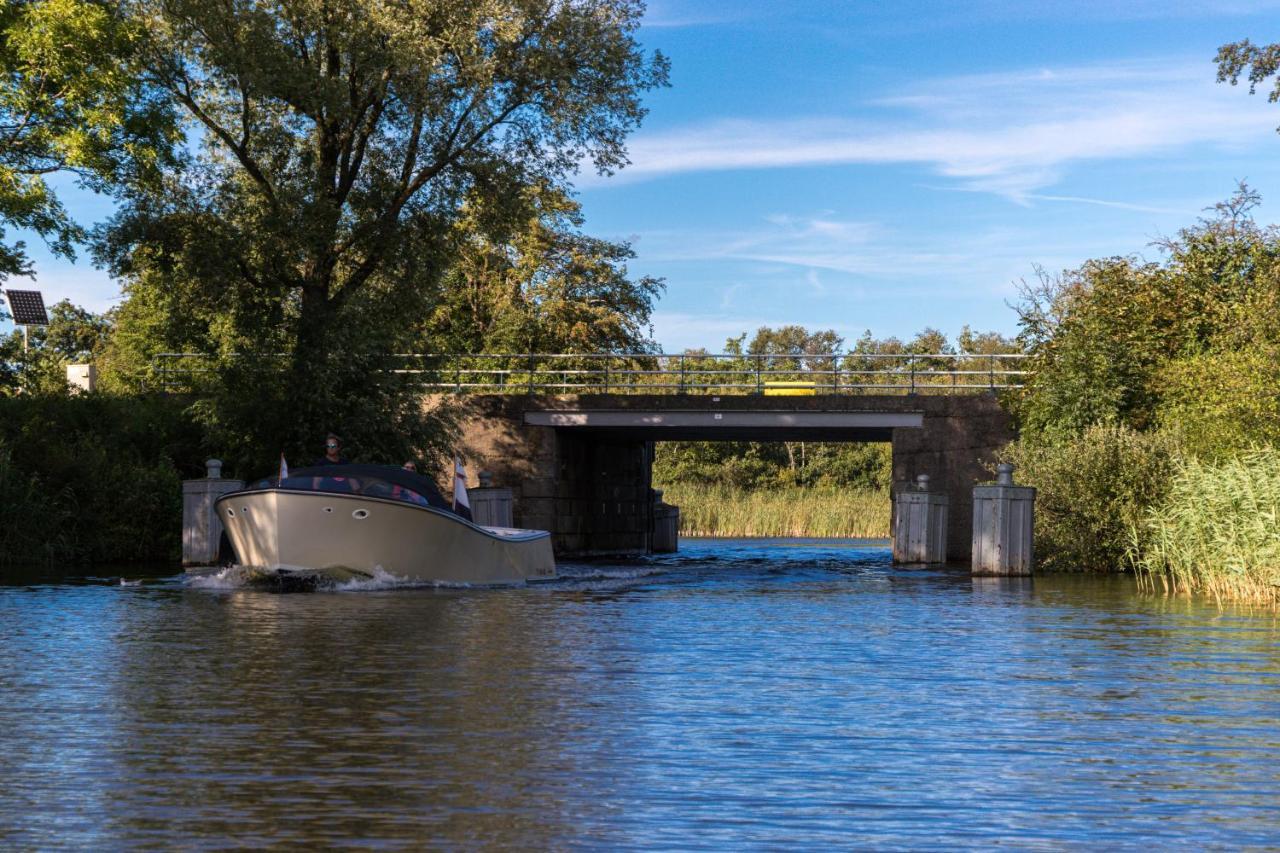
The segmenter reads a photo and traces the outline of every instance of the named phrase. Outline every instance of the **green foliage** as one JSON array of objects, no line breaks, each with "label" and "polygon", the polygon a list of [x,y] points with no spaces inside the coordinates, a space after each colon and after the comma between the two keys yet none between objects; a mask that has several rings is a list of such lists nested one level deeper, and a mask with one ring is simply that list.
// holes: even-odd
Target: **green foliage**
[{"label": "green foliage", "polygon": [[1093,423],[1118,422],[1143,430],[1171,420],[1161,413],[1165,393],[1176,385],[1177,371],[1166,374],[1167,365],[1179,360],[1194,360],[1208,353],[1264,345],[1277,339],[1274,288],[1280,277],[1280,237],[1274,229],[1259,228],[1248,215],[1260,199],[1243,183],[1232,198],[1216,206],[1214,215],[1161,244],[1167,258],[1161,263],[1143,263],[1129,257],[1094,260],[1055,279],[1041,274],[1038,284],[1025,288],[1019,308],[1022,339],[1031,357],[1033,376],[1017,407],[1023,429],[1033,435],[1076,434]]},{"label": "green foliage", "polygon": [[[85,185],[99,190],[108,182],[126,177],[143,183],[155,179],[155,167],[166,162],[176,140],[167,101],[149,96],[144,90],[136,48],[139,31],[136,23],[122,17],[119,5],[93,0],[8,0],[0,5],[0,139],[0,224],[27,229],[43,237],[56,254],[72,257],[74,243],[84,235],[82,229],[71,220],[44,178],[52,172],[70,171]],[[32,273],[23,242],[0,243],[0,281],[9,275]]]},{"label": "green foliage", "polygon": [[842,538],[884,538],[889,535],[890,499],[886,491],[826,486],[808,488],[792,487],[767,490],[745,489],[732,486],[685,483],[667,487],[662,500],[680,507],[680,530],[685,536],[758,537],[800,536]]},{"label": "green foliage", "polygon": [[467,206],[466,214],[455,226],[455,260],[445,277],[439,304],[432,311],[425,335],[434,351],[450,353],[557,353],[646,352],[656,349],[649,324],[654,302],[664,287],[661,280],[648,277],[629,279],[625,263],[635,255],[626,243],[610,243],[581,234],[581,206],[562,191],[545,187],[530,187],[519,200],[526,208],[517,215],[496,214],[478,200]]},{"label": "green foliage", "polygon": [[1175,591],[1207,592],[1218,597],[1252,600],[1273,604],[1280,603],[1280,450],[1270,447],[1211,463],[1190,459],[1178,465],[1164,498],[1151,506],[1133,528],[1137,565],[1148,577]]},{"label": "green foliage", "polygon": [[729,486],[742,489],[772,489],[791,486],[825,486],[883,490],[888,488],[891,474],[891,445],[881,443],[759,442],[662,442],[656,446],[653,481],[665,485],[681,483]]},{"label": "green foliage", "polygon": [[1054,570],[1120,571],[1127,567],[1132,531],[1147,510],[1162,498],[1182,453],[1178,439],[1165,432],[1139,432],[1127,426],[1095,424],[1074,435],[1058,436],[1048,441],[1026,436],[1006,447],[1002,458],[1018,466],[1017,481],[1038,488],[1035,512],[1036,557],[1041,566]]},{"label": "green foliage", "polygon": [[0,563],[115,562],[177,559],[181,532],[181,479],[201,476],[208,451],[197,426],[175,400],[163,398],[126,398],[98,395],[79,397],[27,395],[0,399]]},{"label": "green foliage", "polygon": [[1246,349],[1209,352],[1170,362],[1163,367],[1156,380],[1163,402],[1159,413],[1161,421],[1182,434],[1186,449],[1193,456],[1207,460],[1229,456],[1254,447],[1280,445],[1280,398],[1276,390],[1280,385],[1280,348],[1273,344],[1260,344]]}]

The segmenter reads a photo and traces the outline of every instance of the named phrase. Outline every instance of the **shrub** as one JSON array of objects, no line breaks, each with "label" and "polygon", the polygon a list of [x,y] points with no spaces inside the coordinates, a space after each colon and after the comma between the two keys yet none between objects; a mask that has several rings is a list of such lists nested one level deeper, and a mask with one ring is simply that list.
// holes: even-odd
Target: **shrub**
[{"label": "shrub", "polygon": [[1170,432],[1141,433],[1124,426],[1095,425],[1076,435],[1039,443],[1026,437],[1006,447],[1003,457],[1018,467],[1017,481],[1038,488],[1035,516],[1035,532],[1038,561],[1045,569],[1062,570],[1119,571],[1127,567],[1133,529],[1166,492],[1180,454],[1180,443]]},{"label": "shrub", "polygon": [[49,395],[0,398],[0,563],[115,562],[177,559],[181,532],[181,479],[202,475],[206,451],[199,430],[176,399],[156,397],[68,396]]}]

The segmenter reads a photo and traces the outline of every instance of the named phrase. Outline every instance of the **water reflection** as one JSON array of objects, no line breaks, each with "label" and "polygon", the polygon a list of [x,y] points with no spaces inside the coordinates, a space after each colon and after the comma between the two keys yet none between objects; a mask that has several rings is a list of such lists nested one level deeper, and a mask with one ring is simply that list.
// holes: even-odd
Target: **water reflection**
[{"label": "water reflection", "polygon": [[1127,579],[1058,576],[972,579],[964,571],[894,571],[883,548],[852,548],[842,543],[694,542],[677,555],[637,563],[572,566],[559,584],[519,590],[401,590],[282,595],[242,589],[199,589],[162,577],[133,588],[102,580],[30,580],[0,590],[0,840],[17,847],[81,847],[407,844],[415,846],[804,846],[1065,845],[1171,841],[1221,846],[1274,844],[1280,830],[1273,803],[1280,788],[1280,646],[1272,615],[1144,595]]}]

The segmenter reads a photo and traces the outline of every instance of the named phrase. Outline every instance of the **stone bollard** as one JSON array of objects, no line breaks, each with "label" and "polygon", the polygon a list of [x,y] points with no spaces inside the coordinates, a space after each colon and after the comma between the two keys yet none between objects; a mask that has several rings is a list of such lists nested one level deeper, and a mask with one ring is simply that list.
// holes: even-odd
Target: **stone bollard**
[{"label": "stone bollard", "polygon": [[468,488],[467,493],[473,521],[482,526],[510,528],[514,526],[513,517],[513,494],[510,488],[493,487],[492,482],[492,474],[488,472],[480,472],[478,477],[480,485],[476,488]]},{"label": "stone bollard", "polygon": [[662,499],[663,491],[654,489],[653,493],[654,497],[654,513],[653,528],[651,540],[651,552],[656,553],[674,553],[678,551],[679,507],[665,503]]},{"label": "stone bollard", "polygon": [[997,480],[995,485],[974,487],[972,558],[972,573],[976,575],[1017,576],[1031,576],[1034,560],[1033,537],[1033,514],[1036,490],[1031,487],[1016,486],[1012,480],[1013,464],[1003,463],[997,466]]},{"label": "stone bollard", "polygon": [[900,490],[895,497],[893,539],[893,562],[899,564],[940,564],[946,561],[947,526],[949,499],[945,493],[929,492],[929,475],[920,474],[914,487]]},{"label": "stone bollard", "polygon": [[211,459],[206,461],[207,478],[183,481],[183,513],[182,566],[209,566],[217,563],[219,546],[223,531],[223,525],[214,508],[215,501],[224,494],[242,489],[244,484],[241,480],[221,478],[221,460]]}]

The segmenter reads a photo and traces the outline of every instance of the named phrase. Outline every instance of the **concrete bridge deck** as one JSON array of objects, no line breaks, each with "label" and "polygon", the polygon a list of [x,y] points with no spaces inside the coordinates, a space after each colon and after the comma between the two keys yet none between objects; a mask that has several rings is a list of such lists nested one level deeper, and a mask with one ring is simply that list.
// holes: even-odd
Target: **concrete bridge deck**
[{"label": "concrete bridge deck", "polygon": [[1000,447],[1014,437],[1009,417],[993,394],[917,395],[714,396],[629,393],[555,396],[487,395],[433,395],[426,405],[451,410],[459,419],[460,449],[474,466],[494,473],[495,482],[513,488],[516,525],[551,530],[559,556],[648,553],[653,509],[651,495],[654,442],[670,440],[707,440],[892,442],[894,485],[925,475],[952,500],[947,553],[954,559],[968,558],[971,541],[971,489],[991,477],[987,467]]}]

